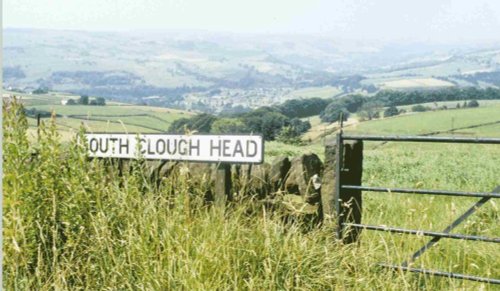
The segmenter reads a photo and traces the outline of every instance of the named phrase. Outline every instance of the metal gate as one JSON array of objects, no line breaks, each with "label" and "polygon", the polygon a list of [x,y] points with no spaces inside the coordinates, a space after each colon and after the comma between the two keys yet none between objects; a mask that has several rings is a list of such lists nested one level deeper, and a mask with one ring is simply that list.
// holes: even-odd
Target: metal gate
[{"label": "metal gate", "polygon": [[[410,259],[405,261],[398,265],[382,263],[381,267],[443,277],[463,279],[500,285],[500,279],[487,278],[449,272],[415,268],[408,266],[442,238],[500,243],[500,238],[493,238],[481,236],[456,234],[450,232],[474,213],[479,208],[491,199],[500,198],[500,185],[490,193],[484,192],[469,192],[434,190],[375,187],[361,185],[361,177],[362,167],[360,166],[358,182],[352,183],[353,180],[342,174],[350,169],[344,165],[346,157],[345,141],[358,141],[361,145],[358,149],[358,154],[362,156],[362,141],[403,142],[443,143],[480,144],[500,144],[500,138],[469,138],[447,137],[399,136],[377,136],[373,135],[367,136],[344,135],[342,131],[337,135],[336,146],[336,170],[335,209],[337,216],[337,238],[348,243],[355,242],[361,229],[406,234],[428,236],[432,238],[413,254]],[[376,192],[383,192],[424,195],[439,195],[461,197],[476,197],[480,199],[441,232],[423,230],[405,229],[401,228],[361,224],[361,191]],[[362,158],[357,158],[358,164],[362,164]]]}]

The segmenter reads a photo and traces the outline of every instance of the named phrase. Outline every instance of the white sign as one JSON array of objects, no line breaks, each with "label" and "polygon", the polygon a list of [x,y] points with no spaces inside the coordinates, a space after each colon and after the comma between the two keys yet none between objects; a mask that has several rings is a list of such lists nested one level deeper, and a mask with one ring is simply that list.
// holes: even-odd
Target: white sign
[{"label": "white sign", "polygon": [[263,141],[262,136],[250,135],[178,135],[156,134],[123,134],[97,133],[95,134],[86,134],[89,157],[137,158],[141,156],[147,159],[176,160],[185,161],[216,162],[249,163],[263,163]]}]

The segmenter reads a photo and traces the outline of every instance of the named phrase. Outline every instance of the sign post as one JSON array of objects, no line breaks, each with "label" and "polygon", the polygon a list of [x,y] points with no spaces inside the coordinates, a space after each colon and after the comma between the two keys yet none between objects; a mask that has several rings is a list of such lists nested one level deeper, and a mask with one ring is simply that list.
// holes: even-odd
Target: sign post
[{"label": "sign post", "polygon": [[264,156],[264,143],[261,135],[186,135],[160,134],[134,134],[112,133],[85,133],[89,157],[98,158],[109,158],[132,159],[141,157],[150,160],[158,160],[217,163],[217,172],[215,186],[215,198],[217,204],[232,200],[230,163],[251,164],[259,164],[263,162]]},{"label": "sign post", "polygon": [[214,197],[216,205],[222,206],[226,204],[226,202],[231,201],[233,199],[231,191],[232,186],[231,175],[231,168],[230,164],[226,163],[221,163],[217,165],[216,175],[215,188],[215,197]]}]

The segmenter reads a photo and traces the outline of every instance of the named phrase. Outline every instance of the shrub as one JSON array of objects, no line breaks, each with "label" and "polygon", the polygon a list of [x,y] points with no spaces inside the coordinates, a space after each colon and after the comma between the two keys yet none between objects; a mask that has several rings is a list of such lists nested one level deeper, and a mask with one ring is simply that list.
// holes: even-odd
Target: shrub
[{"label": "shrub", "polygon": [[392,106],[388,108],[384,111],[384,117],[389,117],[399,115],[400,113],[397,107],[393,106]]},{"label": "shrub", "polygon": [[67,103],[65,104],[68,105],[75,105],[78,103],[73,99],[68,99]]},{"label": "shrub", "polygon": [[78,103],[82,105],[88,105],[89,103],[89,96],[85,95],[81,95],[79,99]]},{"label": "shrub", "polygon": [[34,94],[47,94],[48,92],[48,88],[44,87],[41,87],[31,92]]},{"label": "shrub", "polygon": [[479,107],[479,102],[476,100],[471,100],[471,101],[467,103],[467,107],[472,108]]},{"label": "shrub", "polygon": [[328,122],[330,123],[339,121],[341,113],[342,115],[344,120],[347,120],[350,114],[348,110],[345,108],[337,104],[331,103],[331,104],[327,106],[320,116],[322,121],[324,122]]},{"label": "shrub", "polygon": [[418,105],[412,106],[412,112],[424,112],[428,110],[428,108],[420,104]]},{"label": "shrub", "polygon": [[96,103],[96,105],[101,106],[105,106],[106,104],[106,99],[102,97],[96,97],[95,101]]}]

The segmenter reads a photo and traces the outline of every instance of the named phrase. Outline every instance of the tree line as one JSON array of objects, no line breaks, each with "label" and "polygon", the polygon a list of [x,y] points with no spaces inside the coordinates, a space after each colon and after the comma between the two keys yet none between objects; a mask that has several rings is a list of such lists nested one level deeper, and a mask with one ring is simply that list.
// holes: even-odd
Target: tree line
[{"label": "tree line", "polygon": [[299,119],[320,114],[333,99],[311,98],[309,99],[295,99],[289,100],[278,106],[272,107],[266,106],[247,112],[236,113],[229,115],[217,117],[209,114],[200,114],[190,118],[182,118],[173,122],[169,128],[169,132],[176,133],[183,133],[187,131],[194,131],[202,133],[229,134],[227,133],[259,133],[263,135],[265,140],[278,140],[291,143],[298,143],[302,134],[309,130],[311,126],[309,122]]},{"label": "tree line", "polygon": [[81,95],[79,99],[75,100],[76,99],[68,99],[66,105],[82,105],[101,106],[105,106],[106,104],[106,99],[102,97],[96,97],[95,99],[91,100],[90,100],[88,95]]},{"label": "tree line", "polygon": [[311,125],[308,121],[303,121],[298,118],[291,118],[280,112],[277,108],[266,107],[262,107],[252,111],[238,116],[228,117],[217,117],[213,115],[204,113],[188,118],[182,118],[174,121],[169,128],[169,132],[174,133],[196,132],[201,133],[227,134],[248,133],[262,134],[266,141],[278,140],[289,143],[298,143],[302,134],[310,129]]},{"label": "tree line", "polygon": [[338,121],[341,111],[346,120],[351,113],[358,113],[363,118],[369,119],[376,118],[379,111],[384,107],[392,107],[406,105],[447,101],[487,100],[500,100],[500,89],[492,88],[481,89],[473,87],[465,88],[453,88],[437,90],[423,91],[381,91],[373,96],[351,95],[336,99],[329,103],[326,107],[324,111],[319,114],[323,122],[334,122]]},{"label": "tree line", "polygon": [[[176,133],[184,133],[188,131],[195,131],[201,133],[227,134],[232,133],[261,133],[266,141],[278,140],[290,143],[299,143],[301,135],[310,129],[311,125],[308,121],[300,120],[306,117],[314,116],[319,114],[323,122],[337,122],[342,111],[345,120],[353,113],[357,113],[361,118],[366,119],[379,118],[381,110],[386,117],[397,115],[405,111],[397,108],[396,106],[445,101],[458,101],[475,100],[464,104],[463,107],[475,107],[478,100],[485,100],[500,99],[500,89],[453,88],[433,91],[381,91],[371,97],[357,94],[334,99],[327,99],[317,98],[289,100],[280,105],[272,107],[260,107],[249,112],[233,114],[219,117],[208,114],[200,114],[190,118],[182,118],[173,122],[169,128],[169,132]],[[415,107],[413,111],[423,111],[428,108]]]}]

